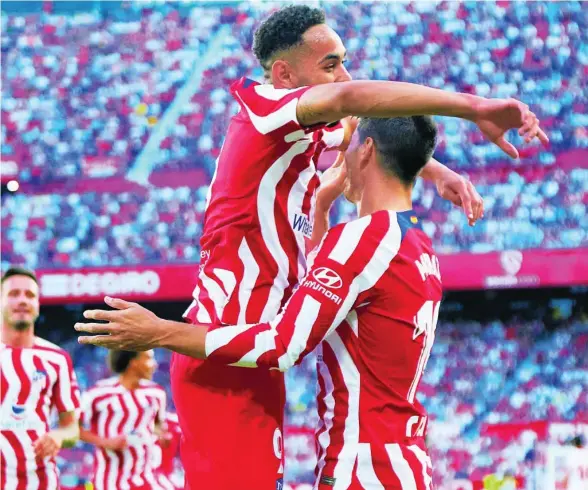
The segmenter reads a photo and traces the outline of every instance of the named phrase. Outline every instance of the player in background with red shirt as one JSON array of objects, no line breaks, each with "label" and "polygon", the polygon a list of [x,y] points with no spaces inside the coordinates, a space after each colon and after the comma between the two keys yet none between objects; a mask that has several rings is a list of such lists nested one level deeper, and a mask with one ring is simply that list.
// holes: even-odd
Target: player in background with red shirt
[{"label": "player in background with red shirt", "polygon": [[102,380],[83,394],[80,422],[81,426],[80,436],[81,440],[96,446],[93,483],[95,490],[166,490],[158,481],[153,463],[155,446],[159,438],[166,445],[168,438],[166,432],[166,394],[163,388],[151,380],[157,366],[152,350],[138,353],[118,350],[109,353],[109,365],[115,376]]},{"label": "player in background with red shirt", "polygon": [[[221,329],[226,325],[267,321],[275,317],[306,272],[306,256],[328,227],[328,213],[333,194],[320,187],[314,161],[324,148],[344,148],[343,131],[336,122],[353,115],[383,117],[428,113],[466,118],[476,123],[488,139],[516,158],[516,149],[503,138],[509,128],[518,128],[528,142],[536,137],[546,140],[533,113],[523,104],[513,100],[491,100],[463,94],[456,94],[405,83],[352,81],[344,66],[345,49],[338,35],[324,23],[324,12],[304,6],[292,6],[273,14],[256,32],[254,50],[271,84],[264,85],[242,78],[230,88],[242,111],[231,121],[210,188],[201,242],[201,266],[193,303],[186,315],[190,322],[210,324],[212,329]],[[174,355],[171,374],[174,399],[184,436],[182,454],[188,480],[208,488],[265,487],[281,485],[281,429],[285,399],[283,377],[279,372],[238,370],[196,360],[188,356]],[[465,205],[470,222],[480,217],[483,208],[477,196],[471,209],[473,186],[435,161],[430,161],[423,172],[454,202]],[[124,321],[135,321],[127,311]],[[226,460],[231,461],[231,471],[226,471]]]},{"label": "player in background with red shirt", "polygon": [[183,482],[176,474],[176,459],[179,455],[179,451],[181,436],[181,430],[178,419],[177,414],[169,412],[166,413],[166,421],[167,431],[164,437],[160,438],[156,446],[154,468],[156,468],[156,477],[161,487],[167,490],[178,490],[184,488]]},{"label": "player in background with red shirt", "polygon": [[[39,315],[40,304],[37,278],[33,272],[23,268],[14,267],[7,270],[1,280],[1,295],[2,319],[0,349],[0,481],[3,490],[14,490],[22,488],[33,490],[54,490],[59,488],[59,478],[55,458],[62,447],[72,447],[80,436],[75,412],[79,407],[79,393],[71,359],[68,353],[54,344],[35,336],[34,324]],[[57,411],[59,418],[59,428],[50,430],[49,424],[53,409]]]}]

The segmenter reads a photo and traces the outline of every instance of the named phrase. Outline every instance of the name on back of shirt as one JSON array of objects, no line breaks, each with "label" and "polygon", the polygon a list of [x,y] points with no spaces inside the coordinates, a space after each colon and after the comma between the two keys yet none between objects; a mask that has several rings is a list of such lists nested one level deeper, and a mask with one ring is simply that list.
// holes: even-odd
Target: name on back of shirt
[{"label": "name on back of shirt", "polygon": [[418,269],[422,279],[424,281],[430,276],[435,276],[440,282],[441,277],[438,258],[434,255],[423,253],[415,263]]}]

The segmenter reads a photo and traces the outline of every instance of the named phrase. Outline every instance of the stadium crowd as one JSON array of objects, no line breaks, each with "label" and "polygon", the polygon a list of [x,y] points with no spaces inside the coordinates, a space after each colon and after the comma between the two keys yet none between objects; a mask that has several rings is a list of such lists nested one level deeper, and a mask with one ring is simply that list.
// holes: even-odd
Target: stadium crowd
[{"label": "stadium crowd", "polygon": [[[252,33],[268,7],[245,3],[219,9],[201,7],[139,6],[132,4],[116,14],[93,12],[63,15],[2,16],[3,86],[2,159],[18,162],[17,178],[28,195],[2,195],[3,264],[24,262],[33,267],[71,267],[164,262],[193,262],[198,255],[199,224],[207,190],[228,122],[238,108],[227,88],[233,80],[244,75],[259,79],[263,76],[251,52]],[[547,151],[534,146],[524,151],[520,162],[508,162],[466,123],[449,119],[440,120],[442,140],[435,157],[471,176],[486,200],[486,220],[469,229],[463,216],[426,186],[417,188],[417,209],[425,218],[425,226],[440,253],[531,248],[569,248],[587,245],[588,163],[587,103],[583,83],[588,73],[586,17],[579,2],[549,3],[426,3],[406,5],[379,3],[326,4],[327,17],[348,45],[349,70],[356,78],[400,79],[489,96],[524,96],[541,118],[553,141]],[[139,190],[124,180],[155,126],[193,70],[203,68],[202,82],[173,124],[166,125],[159,149],[150,155],[156,188]],[[211,66],[199,67],[197,62],[222,24],[232,26]],[[98,185],[97,179],[119,175],[124,181],[115,193]],[[341,200],[333,210],[334,220],[347,220],[355,211]],[[177,171],[203,171],[204,178],[178,183]],[[73,182],[88,182],[79,194],[63,195]],[[69,187],[53,188],[56,182]]]},{"label": "stadium crowd", "polygon": [[36,184],[58,179],[74,179],[86,176],[94,158],[108,162],[107,174],[124,173],[144,146],[152,129],[187,79],[206,47],[207,40],[218,28],[220,17],[217,9],[192,8],[186,17],[176,9],[164,5],[154,10],[134,7],[119,11],[114,15],[90,12],[67,15],[42,14],[25,16],[2,15],[3,89],[2,116],[2,158],[17,160],[19,169],[18,178],[21,182]]}]

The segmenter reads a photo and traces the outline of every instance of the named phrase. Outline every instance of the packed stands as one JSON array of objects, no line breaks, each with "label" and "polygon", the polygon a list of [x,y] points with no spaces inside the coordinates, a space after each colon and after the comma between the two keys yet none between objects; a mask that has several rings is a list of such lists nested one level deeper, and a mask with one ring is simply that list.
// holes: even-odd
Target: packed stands
[{"label": "packed stands", "polygon": [[[252,32],[268,8],[246,3],[219,8],[130,5],[110,13],[2,15],[3,84],[2,159],[18,162],[18,176],[29,203],[5,192],[2,198],[3,264],[25,262],[34,267],[76,267],[159,262],[193,262],[198,255],[198,241],[205,196],[227,125],[238,106],[227,90],[232,80],[244,75],[259,79],[264,76],[251,53]],[[498,2],[494,3],[340,4],[324,3],[329,21],[347,42],[350,72],[357,78],[399,79],[489,96],[522,96],[540,116],[553,141],[547,151],[536,146],[525,149],[519,162],[507,162],[497,149],[484,141],[469,123],[448,119],[440,120],[442,138],[436,157],[471,176],[486,200],[486,219],[474,228],[466,227],[464,216],[437,197],[431,186],[417,188],[417,208],[425,218],[425,227],[441,253],[534,248],[565,248],[587,246],[588,162],[587,104],[583,83],[588,73],[586,17],[579,2],[549,3]],[[160,129],[164,134],[158,149],[148,156],[152,160],[151,189],[141,189],[124,178],[175,95],[195,69],[203,69],[202,81],[173,122]],[[221,51],[209,67],[197,64],[221,24],[230,26]],[[347,203],[339,202],[333,212],[334,218],[346,220],[355,210]]]},{"label": "packed stands", "polygon": [[174,98],[178,88],[184,84],[206,47],[206,42],[221,22],[218,9],[193,8],[183,15],[176,9],[163,5],[156,9],[142,8],[132,4],[112,15],[92,11],[68,15],[43,14],[23,16],[2,15],[2,74],[3,90],[2,113],[2,153],[4,159],[15,159],[19,168],[18,179],[24,183],[38,184],[54,180],[124,174],[146,142],[151,131]]}]

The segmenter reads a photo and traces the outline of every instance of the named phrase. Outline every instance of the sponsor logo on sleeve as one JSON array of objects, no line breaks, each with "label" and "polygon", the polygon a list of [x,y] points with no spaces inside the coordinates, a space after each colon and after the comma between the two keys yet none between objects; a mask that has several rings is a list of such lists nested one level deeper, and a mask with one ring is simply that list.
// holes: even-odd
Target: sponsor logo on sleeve
[{"label": "sponsor logo on sleeve", "polygon": [[313,276],[317,282],[329,288],[333,289],[337,289],[341,288],[343,283],[341,277],[336,272],[329,268],[325,267],[319,267],[313,271]]},{"label": "sponsor logo on sleeve", "polygon": [[320,292],[336,304],[340,305],[343,299],[331,289],[340,289],[343,284],[341,277],[334,271],[326,267],[319,267],[313,271],[309,277],[303,282],[303,286]]}]

